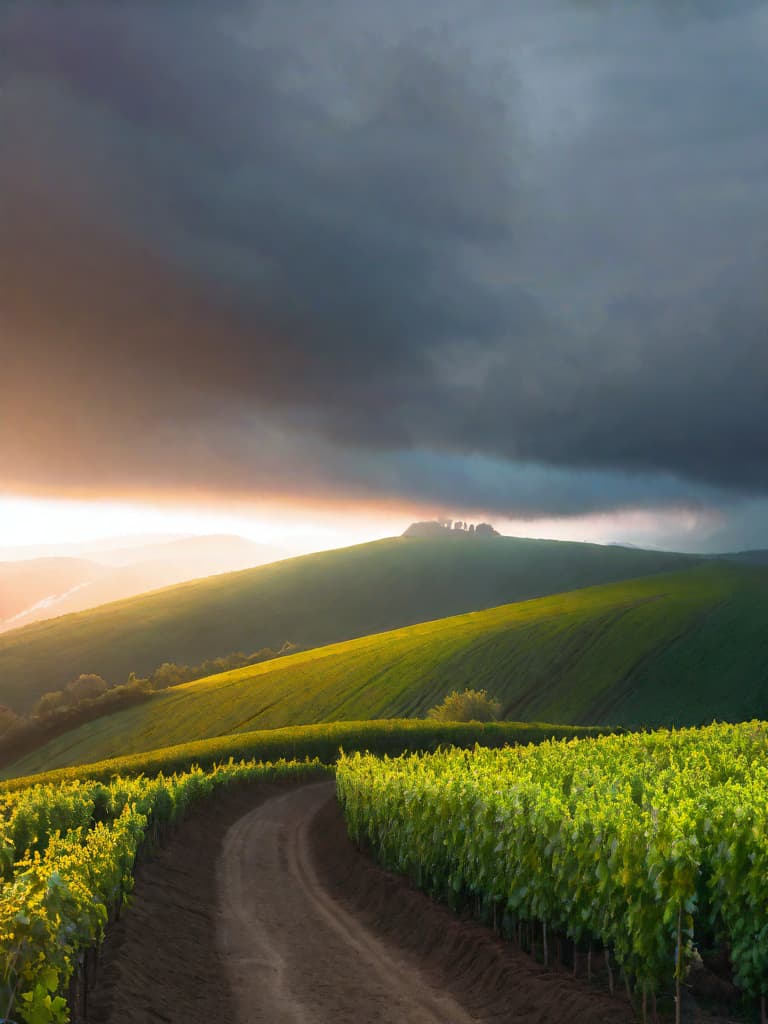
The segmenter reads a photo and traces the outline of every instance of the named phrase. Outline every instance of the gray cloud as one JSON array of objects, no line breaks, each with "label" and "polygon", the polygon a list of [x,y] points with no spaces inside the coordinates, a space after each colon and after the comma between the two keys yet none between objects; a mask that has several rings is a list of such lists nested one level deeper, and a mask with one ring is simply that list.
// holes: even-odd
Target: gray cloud
[{"label": "gray cloud", "polygon": [[736,502],[768,492],[768,139],[764,130],[768,20],[760,3],[645,3],[628,8],[597,2],[372,5],[337,1],[327,5],[236,2],[230,5],[13,5],[0,27],[0,344],[3,348],[0,475],[15,485],[174,487],[376,494],[515,512],[568,514],[602,508]]}]

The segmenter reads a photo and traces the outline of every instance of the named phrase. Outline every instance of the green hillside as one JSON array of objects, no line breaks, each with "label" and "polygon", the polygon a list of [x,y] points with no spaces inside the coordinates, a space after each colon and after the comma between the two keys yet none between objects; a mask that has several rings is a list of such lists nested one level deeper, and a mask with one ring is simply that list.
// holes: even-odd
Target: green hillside
[{"label": "green hillside", "polygon": [[563,726],[544,723],[490,722],[453,723],[414,719],[384,719],[371,721],[325,723],[241,733],[166,747],[160,749],[79,766],[61,768],[30,776],[16,776],[0,784],[0,793],[20,788],[33,783],[56,784],[85,778],[108,781],[115,775],[127,776],[167,774],[186,771],[194,764],[206,769],[230,761],[257,759],[264,761],[318,759],[326,764],[336,763],[341,749],[348,754],[356,751],[395,756],[410,752],[425,752],[448,746],[471,748],[477,743],[490,747],[536,743],[549,739],[571,739],[605,734],[608,730],[595,727]]},{"label": "green hillside", "polygon": [[287,641],[309,648],[388,630],[404,625],[590,585],[677,569],[692,564],[690,556],[595,545],[492,537],[450,536],[435,539],[397,538],[292,559],[236,573],[211,577],[51,620],[0,635],[0,703],[26,712],[42,692],[58,689],[82,672],[96,672],[112,683],[123,683],[130,672],[147,674],[166,661],[194,663],[236,651],[250,652],[267,646],[279,648]]},{"label": "green hillside", "polygon": [[710,563],[682,572],[581,590],[420,624],[317,649],[175,687],[134,708],[106,717],[62,736],[13,766],[18,773],[96,760],[224,734],[316,722],[420,716],[453,687],[486,687],[503,702],[504,717],[514,720],[635,726],[768,717],[768,572]]}]

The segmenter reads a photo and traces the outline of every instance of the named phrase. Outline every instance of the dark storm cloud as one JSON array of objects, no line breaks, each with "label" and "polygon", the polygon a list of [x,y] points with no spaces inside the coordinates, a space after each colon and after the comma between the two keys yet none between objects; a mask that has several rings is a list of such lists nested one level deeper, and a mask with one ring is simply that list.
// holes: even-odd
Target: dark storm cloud
[{"label": "dark storm cloud", "polygon": [[763,118],[768,87],[768,19],[761,3],[588,3],[454,3],[437,5],[310,3],[12,5],[0,24],[0,339],[3,350],[0,475],[13,485],[151,486],[388,495],[513,512],[562,513],[642,505],[728,501],[768,492],[768,139]]}]

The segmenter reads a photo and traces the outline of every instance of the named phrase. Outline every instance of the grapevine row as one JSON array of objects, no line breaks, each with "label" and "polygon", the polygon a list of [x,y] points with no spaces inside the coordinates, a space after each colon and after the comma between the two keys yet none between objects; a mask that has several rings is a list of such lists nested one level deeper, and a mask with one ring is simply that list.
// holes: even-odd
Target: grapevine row
[{"label": "grapevine row", "polygon": [[82,951],[102,942],[106,923],[131,891],[133,867],[138,852],[148,833],[157,839],[161,827],[180,821],[194,802],[225,786],[244,781],[301,779],[327,771],[319,762],[251,762],[221,764],[206,772],[199,768],[168,777],[125,779],[116,777],[110,784],[75,782],[62,787],[39,786],[9,794],[0,810],[0,844],[4,881],[0,881],[0,1021],[13,1019],[31,1024],[66,1024],[70,1017],[66,997]]},{"label": "grapevine row", "polygon": [[409,875],[418,885],[440,898],[460,893],[481,901],[513,926],[535,921],[544,936],[555,931],[577,942],[598,942],[641,993],[657,992],[673,984],[678,991],[699,942],[727,941],[738,986],[755,998],[768,993],[768,725],[753,723],[557,742],[498,750],[451,751],[391,759],[357,755],[341,759],[337,767],[337,790],[352,838],[369,846],[387,867]]}]

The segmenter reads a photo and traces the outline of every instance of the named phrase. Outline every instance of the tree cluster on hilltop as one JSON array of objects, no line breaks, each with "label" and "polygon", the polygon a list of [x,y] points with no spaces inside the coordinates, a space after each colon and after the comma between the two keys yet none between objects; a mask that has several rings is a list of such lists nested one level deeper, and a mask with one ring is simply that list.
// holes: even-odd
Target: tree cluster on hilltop
[{"label": "tree cluster on hilltop", "polygon": [[413,523],[404,531],[403,536],[408,537],[429,537],[449,535],[501,536],[491,524],[483,522],[476,524],[460,520],[443,519],[430,521],[417,522]]}]

